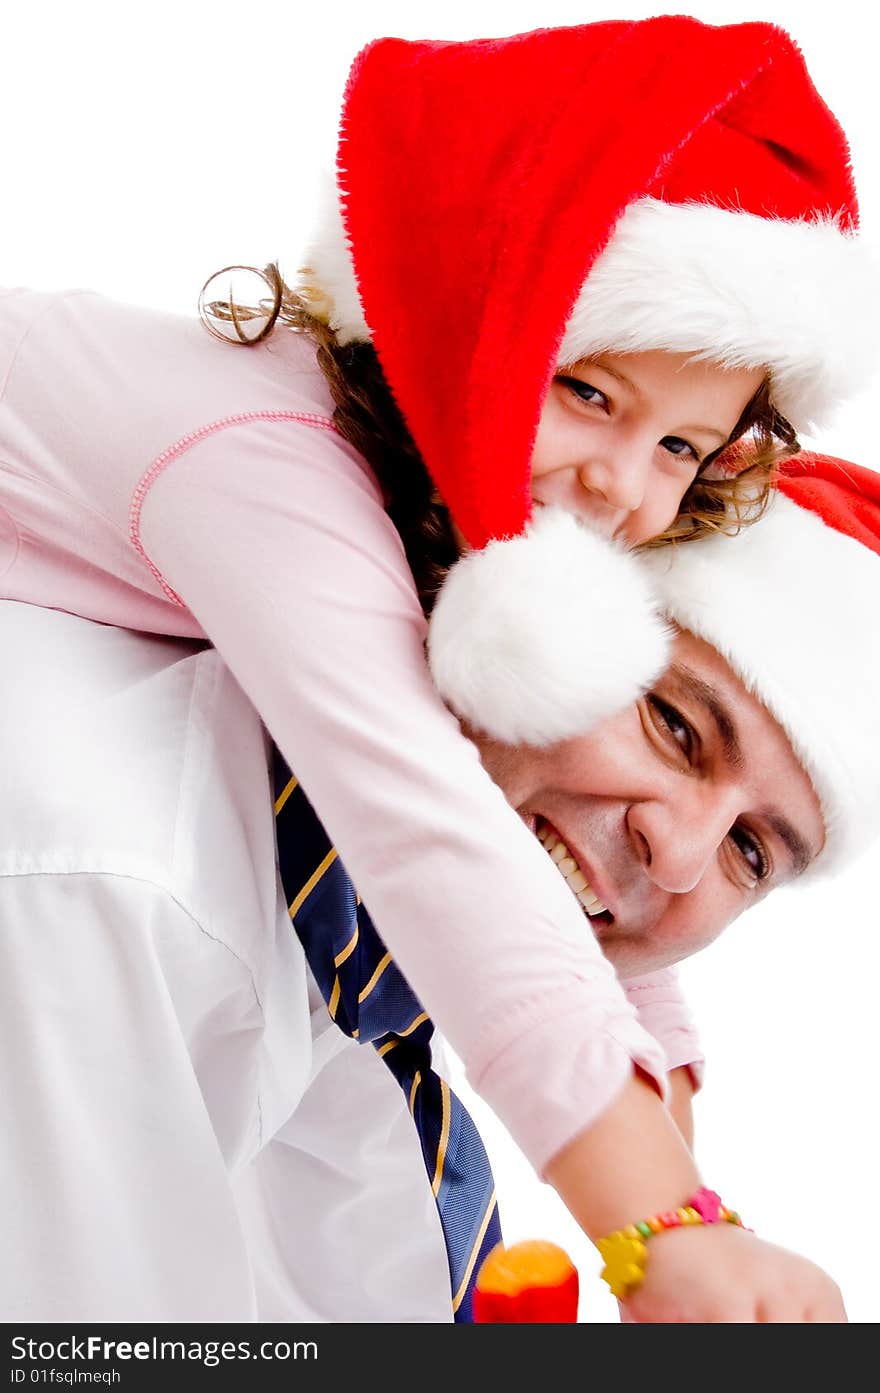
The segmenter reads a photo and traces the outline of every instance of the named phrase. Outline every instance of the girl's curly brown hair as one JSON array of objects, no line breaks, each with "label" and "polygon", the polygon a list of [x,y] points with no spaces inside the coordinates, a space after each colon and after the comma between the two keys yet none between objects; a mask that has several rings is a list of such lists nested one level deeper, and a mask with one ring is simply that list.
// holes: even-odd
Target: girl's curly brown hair
[{"label": "girl's curly brown hair", "polygon": [[[316,359],[328,384],[335,406],[333,417],[335,428],[370,464],[382,488],[385,507],[400,534],[425,614],[429,614],[446,574],[460,554],[449,513],[438,494],[386,380],[374,348],[369,342],[340,346],[321,316],[326,308],[319,294],[307,288],[294,289],[286,284],[276,263],[263,267],[228,267],[210,277],[199,296],[199,315],[211,334],[223,341],[251,345],[261,342],[280,324],[310,337],[316,345]],[[732,534],[760,519],[767,506],[776,463],[801,449],[793,428],[773,407],[766,380],[748,403],[725,446],[706,458],[685,494],[674,522],[661,535],[644,545],[653,547],[687,541],[714,530]],[[207,299],[208,289],[219,275],[242,270],[260,277],[270,293],[256,305],[240,305],[233,299]],[[727,457],[738,473],[723,473]]]}]

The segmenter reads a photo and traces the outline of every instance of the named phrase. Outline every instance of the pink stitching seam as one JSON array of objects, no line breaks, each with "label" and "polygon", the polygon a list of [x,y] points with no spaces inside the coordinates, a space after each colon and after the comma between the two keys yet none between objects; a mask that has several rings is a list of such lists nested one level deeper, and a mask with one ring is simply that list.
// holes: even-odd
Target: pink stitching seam
[{"label": "pink stitching seam", "polygon": [[179,439],[155,459],[139,481],[132,496],[129,517],[129,534],[131,543],[146,563],[165,595],[182,608],[186,608],[185,603],[169,585],[146,552],[140,537],[140,524],[143,504],[150,487],[168,465],[194,445],[214,434],[233,426],[257,420],[298,422],[320,429],[336,431],[332,419],[312,413],[300,413],[277,410],[265,410],[237,414],[211,423]]}]

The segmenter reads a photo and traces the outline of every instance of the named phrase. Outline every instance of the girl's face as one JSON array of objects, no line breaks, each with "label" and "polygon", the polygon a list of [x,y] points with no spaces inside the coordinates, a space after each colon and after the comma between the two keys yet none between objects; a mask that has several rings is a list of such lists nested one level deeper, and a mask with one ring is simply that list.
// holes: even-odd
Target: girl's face
[{"label": "girl's face", "polygon": [[537,505],[556,504],[577,515],[606,535],[636,545],[658,536],[673,522],[685,493],[706,457],[725,445],[744,410],[764,379],[762,370],[731,369],[693,359],[686,354],[654,351],[629,354],[604,353],[556,374],[543,409],[532,461],[532,497]]}]

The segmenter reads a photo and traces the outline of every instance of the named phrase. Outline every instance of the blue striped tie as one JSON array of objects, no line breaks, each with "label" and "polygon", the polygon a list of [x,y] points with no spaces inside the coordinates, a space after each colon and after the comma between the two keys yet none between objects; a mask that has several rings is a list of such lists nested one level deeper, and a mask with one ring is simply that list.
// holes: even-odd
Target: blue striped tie
[{"label": "blue striped tie", "polygon": [[293,923],[333,1020],[348,1036],[373,1045],[404,1091],[418,1133],[447,1248],[454,1321],[472,1322],[472,1292],[482,1260],[501,1238],[494,1184],[487,1156],[474,1123],[446,1082],[432,1068],[430,1042],[434,1027],[381,941],[326,833],[298,783],[276,749],[274,756],[276,830],[281,878]]}]

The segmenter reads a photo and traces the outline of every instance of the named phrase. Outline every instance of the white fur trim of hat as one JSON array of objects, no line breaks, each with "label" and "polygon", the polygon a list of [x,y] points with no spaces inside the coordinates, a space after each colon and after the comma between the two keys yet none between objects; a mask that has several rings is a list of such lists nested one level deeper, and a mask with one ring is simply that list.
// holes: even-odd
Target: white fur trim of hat
[{"label": "white fur trim of hat", "polygon": [[[672,204],[644,197],[625,209],[605,250],[596,260],[567,321],[557,361],[563,366],[604,351],[629,353],[659,349],[685,353],[731,367],[768,369],[773,403],[799,432],[827,425],[839,403],[867,385],[874,364],[876,319],[879,306],[877,261],[861,239],[830,220],[789,220],[757,216],[704,203]],[[308,254],[306,284],[321,297],[315,304],[342,344],[371,339],[358,293],[350,248],[334,188],[328,184],[319,231]]]}]

